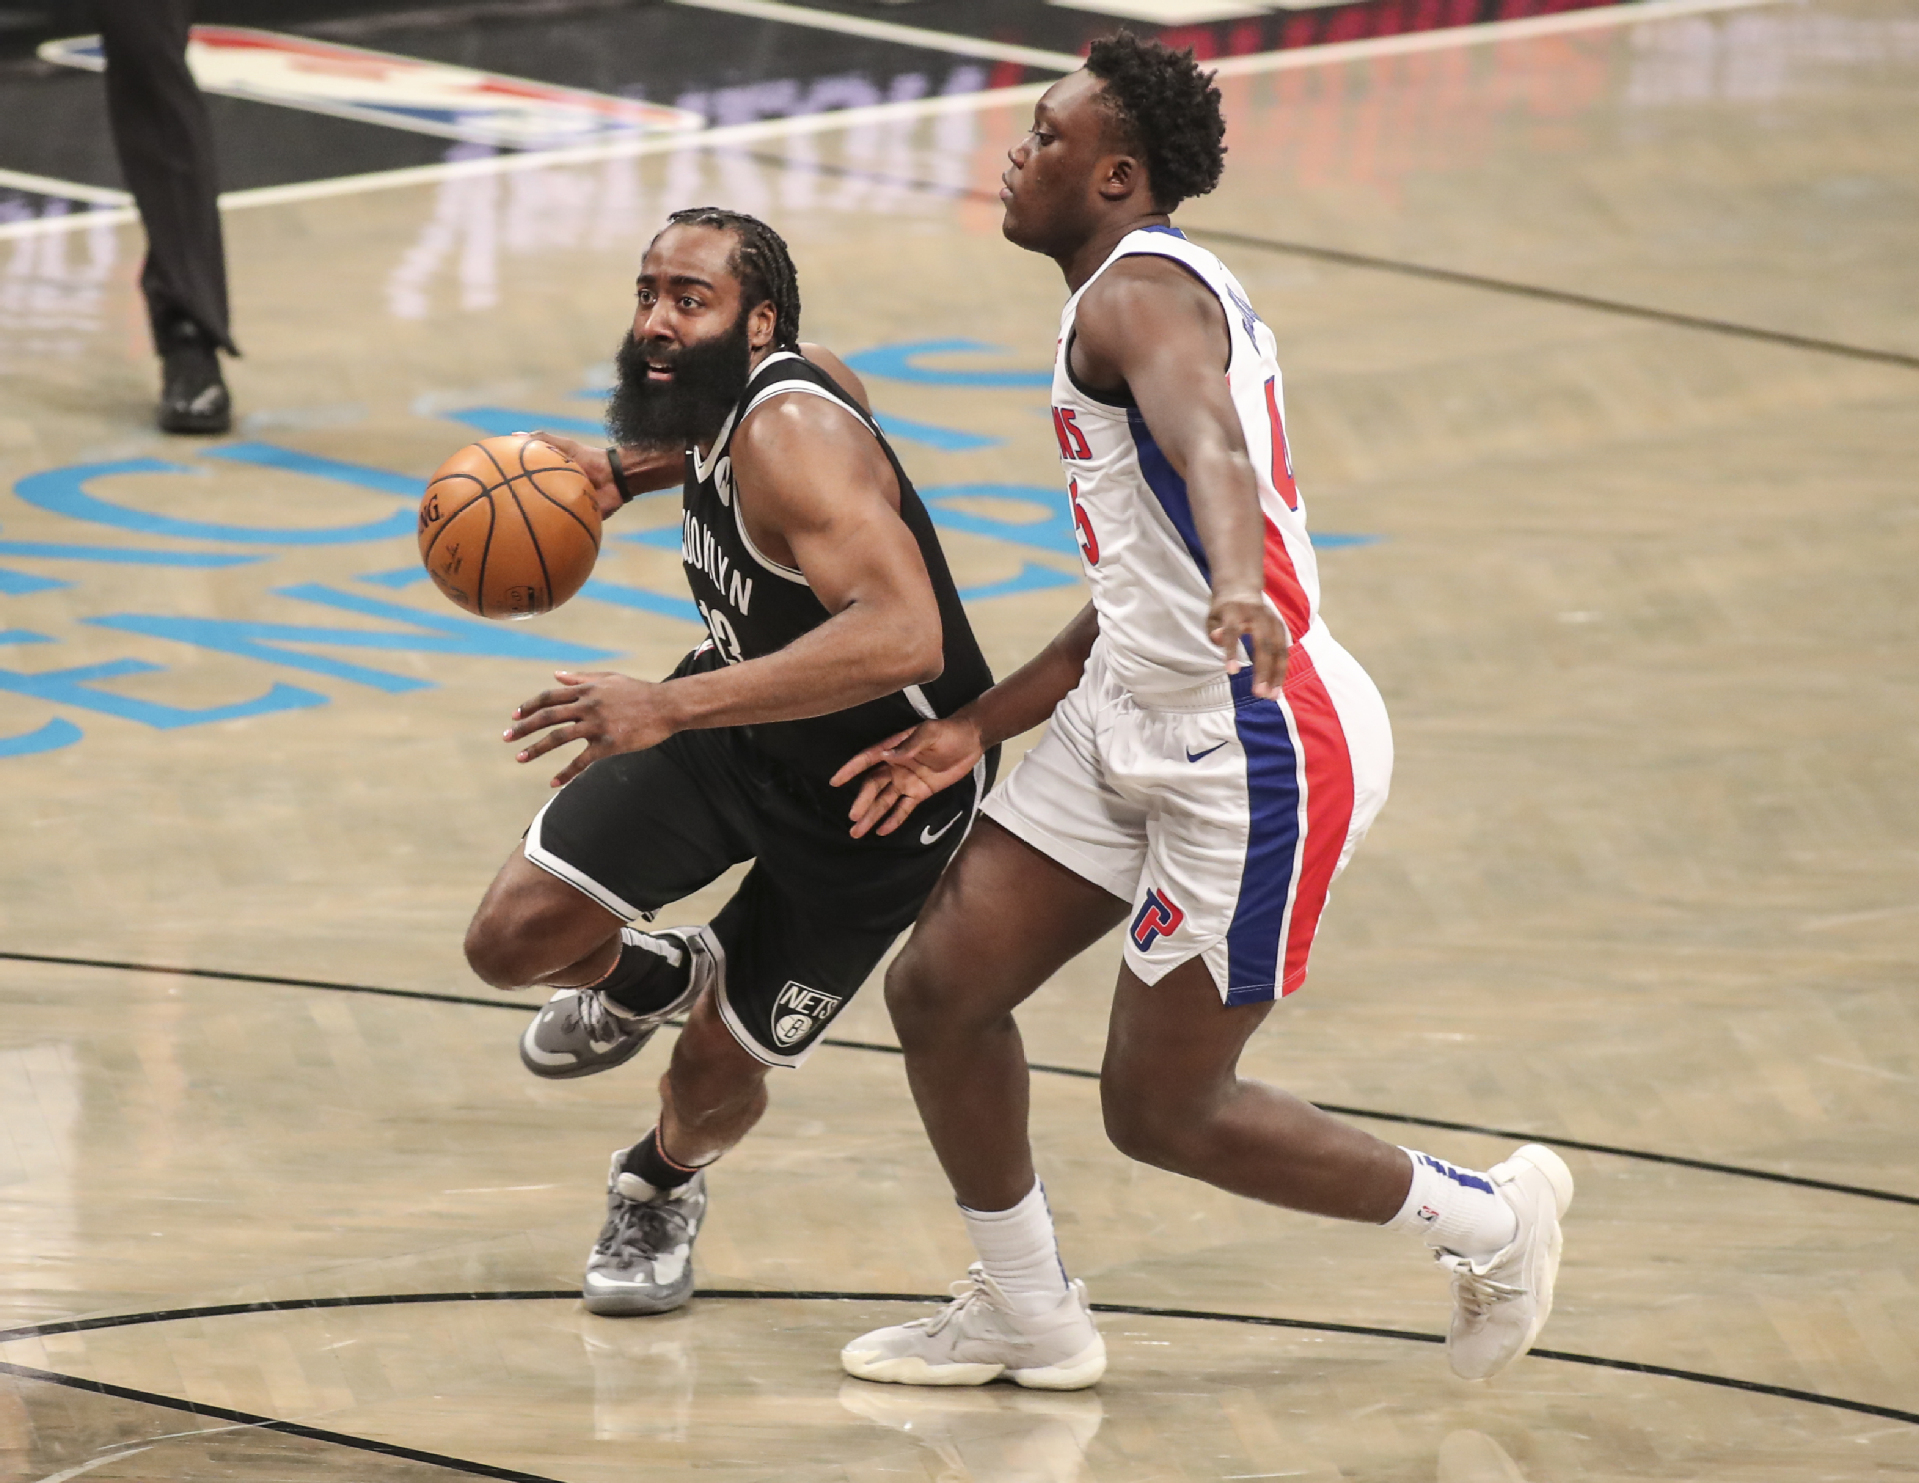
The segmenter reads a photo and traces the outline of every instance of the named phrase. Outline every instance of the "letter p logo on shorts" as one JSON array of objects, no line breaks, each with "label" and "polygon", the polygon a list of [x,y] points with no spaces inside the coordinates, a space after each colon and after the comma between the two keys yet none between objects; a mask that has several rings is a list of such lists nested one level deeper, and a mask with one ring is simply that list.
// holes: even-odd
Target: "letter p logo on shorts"
[{"label": "letter p logo on shorts", "polygon": [[1171,934],[1184,919],[1184,911],[1157,889],[1149,889],[1130,927],[1130,936],[1135,947],[1142,952],[1147,952],[1158,938]]}]

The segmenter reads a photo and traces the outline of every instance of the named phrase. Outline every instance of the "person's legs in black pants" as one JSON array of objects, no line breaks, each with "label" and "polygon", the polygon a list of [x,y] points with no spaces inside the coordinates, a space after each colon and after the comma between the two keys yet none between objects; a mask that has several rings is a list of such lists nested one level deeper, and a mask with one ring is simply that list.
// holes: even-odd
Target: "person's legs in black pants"
[{"label": "person's legs in black pants", "polygon": [[225,432],[230,422],[229,400],[216,352],[238,353],[229,332],[226,278],[209,113],[184,60],[193,0],[96,0],[104,47],[109,118],[123,174],[136,201],[149,240],[142,276],[156,351],[163,360],[163,389],[159,413],[160,427],[173,432]]}]

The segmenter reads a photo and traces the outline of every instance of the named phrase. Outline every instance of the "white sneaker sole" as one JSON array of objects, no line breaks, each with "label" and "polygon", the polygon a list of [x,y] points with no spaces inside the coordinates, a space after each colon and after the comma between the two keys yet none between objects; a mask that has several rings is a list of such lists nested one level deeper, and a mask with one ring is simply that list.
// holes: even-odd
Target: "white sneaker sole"
[{"label": "white sneaker sole", "polygon": [[694,1293],[691,1287],[677,1294],[665,1295],[656,1292],[624,1291],[613,1289],[595,1290],[582,1286],[582,1305],[588,1312],[598,1316],[619,1317],[648,1316],[674,1311],[687,1305]]},{"label": "white sneaker sole", "polygon": [[1523,1162],[1538,1170],[1546,1179],[1552,1194],[1553,1208],[1550,1214],[1550,1230],[1543,1249],[1539,1254],[1531,1287],[1538,1296],[1537,1312],[1520,1354],[1530,1352],[1551,1313],[1557,1274],[1563,1253],[1563,1236],[1561,1221],[1571,1205],[1574,1194],[1574,1180],[1569,1168],[1555,1151],[1542,1145],[1528,1144],[1517,1150],[1507,1162]]},{"label": "white sneaker sole", "polygon": [[848,1374],[867,1381],[918,1386],[981,1386],[1003,1377],[1022,1387],[1037,1390],[1070,1391],[1091,1387],[1103,1376],[1107,1362],[1104,1340],[1096,1334],[1092,1343],[1079,1353],[1056,1365],[1010,1370],[1003,1365],[980,1363],[959,1363],[932,1365],[915,1355],[887,1357],[873,1350],[842,1349],[841,1364]]}]

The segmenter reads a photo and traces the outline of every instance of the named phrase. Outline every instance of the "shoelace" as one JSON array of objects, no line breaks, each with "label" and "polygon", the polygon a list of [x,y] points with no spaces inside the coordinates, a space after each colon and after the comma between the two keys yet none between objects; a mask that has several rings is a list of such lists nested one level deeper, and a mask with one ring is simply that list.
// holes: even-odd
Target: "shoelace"
[{"label": "shoelace", "polygon": [[1463,1308],[1475,1316],[1484,1316],[1499,1304],[1525,1295],[1523,1288],[1496,1281],[1488,1275],[1475,1272],[1468,1259],[1449,1253],[1439,1253],[1440,1261],[1454,1273],[1456,1294]]},{"label": "shoelace", "polygon": [[611,1214],[600,1243],[612,1254],[623,1257],[634,1256],[651,1257],[676,1241],[685,1231],[687,1222],[684,1216],[668,1202],[636,1202],[622,1199],[622,1207]]},{"label": "shoelace", "polygon": [[907,1326],[923,1327],[928,1335],[938,1334],[977,1303],[983,1303],[990,1307],[1005,1307],[1003,1296],[978,1262],[969,1267],[967,1277],[949,1284],[953,1299],[935,1315],[913,1322]]},{"label": "shoelace", "polygon": [[632,1032],[633,1026],[616,1015],[610,1010],[601,994],[595,989],[582,989],[576,995],[575,1008],[583,1027],[594,1042],[605,1044]]}]

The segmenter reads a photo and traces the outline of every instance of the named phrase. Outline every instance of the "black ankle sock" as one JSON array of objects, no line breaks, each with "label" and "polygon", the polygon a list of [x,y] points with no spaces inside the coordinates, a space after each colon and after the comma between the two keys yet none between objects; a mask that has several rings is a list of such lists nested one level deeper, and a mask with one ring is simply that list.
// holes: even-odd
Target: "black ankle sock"
[{"label": "black ankle sock", "polygon": [[628,1151],[622,1163],[623,1171],[633,1174],[658,1190],[673,1190],[690,1181],[699,1171],[699,1167],[686,1167],[671,1160],[661,1149],[659,1130],[657,1126]]},{"label": "black ankle sock", "polygon": [[[621,956],[609,974],[593,986],[619,1009],[634,1014],[653,1014],[674,1002],[684,992],[691,975],[691,950],[680,940],[642,932],[629,928],[621,930]],[[674,963],[668,953],[677,954],[679,961]]]}]

